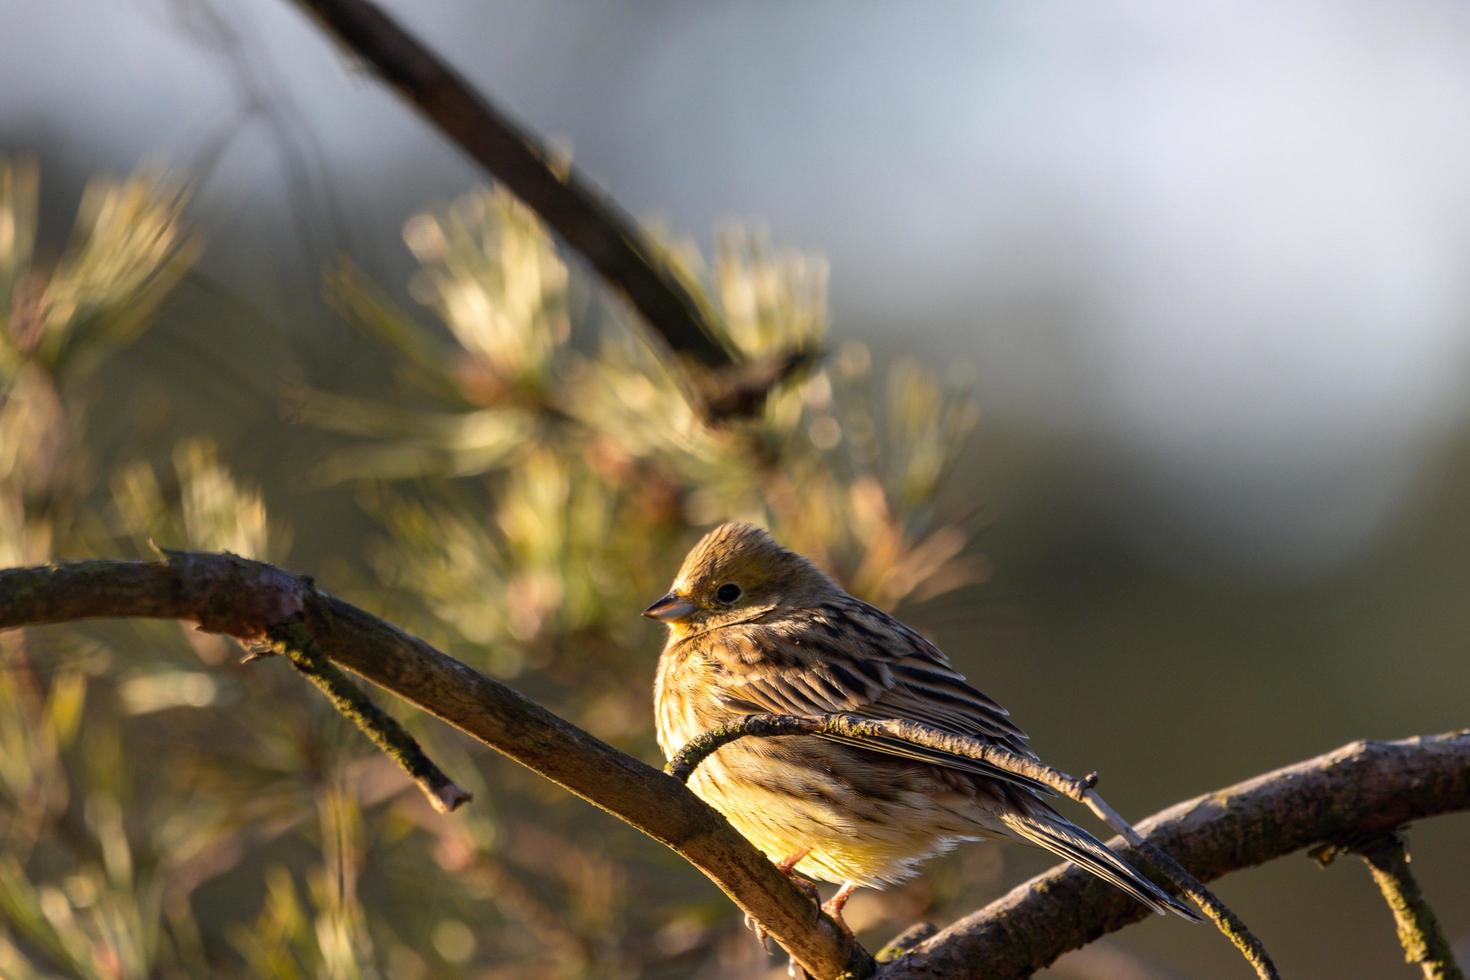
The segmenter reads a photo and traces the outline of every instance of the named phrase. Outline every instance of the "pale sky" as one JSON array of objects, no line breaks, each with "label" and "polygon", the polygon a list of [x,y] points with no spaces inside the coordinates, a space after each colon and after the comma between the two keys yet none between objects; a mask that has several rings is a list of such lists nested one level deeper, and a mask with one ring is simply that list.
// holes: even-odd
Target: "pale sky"
[{"label": "pale sky", "polygon": [[[536,130],[573,143],[580,164],[632,210],[701,240],[730,217],[762,217],[779,241],[831,257],[836,335],[885,337],[891,349],[911,342],[973,361],[982,408],[990,418],[1075,436],[1089,447],[1104,509],[1161,556],[1183,549],[1256,571],[1313,576],[1363,547],[1411,498],[1446,434],[1465,423],[1470,376],[1470,289],[1465,289],[1470,203],[1470,8],[1450,3],[959,3],[749,2],[590,4],[576,0],[386,3]],[[308,174],[295,199],[346,201],[338,226],[319,224],[317,245],[335,251],[339,226],[352,248],[391,267],[402,258],[397,228],[412,211],[471,188],[480,178],[408,111],[363,77],[344,78],[341,60],[283,0],[215,2],[235,38],[233,60],[192,3],[161,0],[17,0],[0,7],[0,150],[43,139],[73,162],[124,169],[143,157],[189,166],[217,147],[225,161],[200,188],[214,262],[271,246],[298,215],[288,174]],[[240,93],[250,87],[273,114],[245,114]]]}]

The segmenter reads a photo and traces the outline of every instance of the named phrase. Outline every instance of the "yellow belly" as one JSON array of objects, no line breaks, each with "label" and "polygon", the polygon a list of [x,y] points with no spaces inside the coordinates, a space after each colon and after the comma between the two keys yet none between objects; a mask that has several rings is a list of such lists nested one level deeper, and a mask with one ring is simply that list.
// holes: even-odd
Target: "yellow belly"
[{"label": "yellow belly", "polygon": [[751,751],[737,743],[723,748],[699,768],[689,782],[692,790],[726,817],[736,829],[775,863],[807,850],[795,867],[800,873],[819,880],[877,887],[911,878],[920,862],[964,839],[976,839],[978,827],[961,813],[925,792],[923,771],[901,763],[838,773],[783,762],[780,752]]},{"label": "yellow belly", "polygon": [[[702,763],[689,780],[689,786],[775,863],[807,850],[795,869],[823,882],[852,882],[869,888],[899,882],[915,874],[917,863],[962,841],[982,835],[973,789],[939,777],[931,767],[888,756],[878,756],[810,736],[747,738],[725,745]],[[735,717],[714,698],[691,696],[702,687],[700,662],[690,649],[664,652],[655,684],[655,718],[660,746],[668,758],[695,737]]]}]

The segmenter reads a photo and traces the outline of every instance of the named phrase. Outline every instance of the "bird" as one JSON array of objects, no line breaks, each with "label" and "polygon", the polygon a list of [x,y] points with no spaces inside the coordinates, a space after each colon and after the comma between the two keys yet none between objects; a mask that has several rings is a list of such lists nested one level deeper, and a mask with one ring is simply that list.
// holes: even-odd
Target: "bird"
[{"label": "bird", "polygon": [[[988,741],[1035,760],[1026,735],[999,703],[972,687],[938,647],[898,619],[851,595],[809,560],[783,547],[762,527],[734,521],[712,529],[690,550],[667,592],[642,613],[668,626],[668,639],[659,659],[653,691],[658,745],[670,761],[694,737],[752,714],[848,715],[915,722],[944,732]],[[844,928],[843,907],[855,890],[898,884],[914,876],[924,861],[966,840],[1011,840],[1039,846],[1106,880],[1152,910],[1197,921],[1200,917],[1046,802],[1049,787],[992,765],[886,736],[800,735],[743,738],[726,744],[695,769],[687,785],[785,873],[840,886],[822,908]]]}]

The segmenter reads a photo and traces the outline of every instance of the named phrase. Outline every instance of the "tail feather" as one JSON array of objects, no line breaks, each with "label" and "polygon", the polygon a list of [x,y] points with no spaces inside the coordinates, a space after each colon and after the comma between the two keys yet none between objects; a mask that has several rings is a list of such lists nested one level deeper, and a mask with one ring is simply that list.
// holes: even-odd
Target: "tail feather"
[{"label": "tail feather", "polygon": [[[1000,819],[1012,833],[1077,865],[1122,890],[1160,915],[1170,911],[1190,921],[1201,921],[1201,916],[1188,906],[1168,894],[1120,858],[1098,839],[1047,807],[1045,812],[1028,814],[1012,811],[1001,814]],[[1037,810],[1036,803],[1028,809]]]}]

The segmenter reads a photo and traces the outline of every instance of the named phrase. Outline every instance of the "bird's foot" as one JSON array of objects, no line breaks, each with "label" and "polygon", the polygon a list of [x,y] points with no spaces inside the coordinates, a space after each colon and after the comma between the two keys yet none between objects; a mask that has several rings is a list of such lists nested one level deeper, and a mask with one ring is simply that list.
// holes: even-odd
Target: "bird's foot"
[{"label": "bird's foot", "polygon": [[846,923],[843,917],[843,911],[846,903],[859,886],[853,882],[845,882],[831,899],[821,905],[821,911],[830,917],[849,940],[853,938],[852,930]]},{"label": "bird's foot", "polygon": [[755,936],[765,952],[769,955],[774,955],[777,951],[774,947],[767,931],[750,913],[744,913],[744,924]]},{"label": "bird's foot", "polygon": [[[775,863],[776,868],[796,885],[799,890],[816,906],[820,906],[820,896],[815,885],[795,871],[795,867],[810,852],[810,848],[803,848]],[[769,954],[777,952],[767,931],[754,917],[747,913],[744,917],[744,925],[754,934],[764,950]]]},{"label": "bird's foot", "polygon": [[782,860],[776,863],[776,867],[783,874],[789,876],[793,874],[794,869],[810,852],[812,848],[808,847],[794,852]]},{"label": "bird's foot", "polygon": [[798,850],[775,864],[777,869],[791,881],[815,905],[820,906],[820,895],[815,885],[795,871],[795,867],[810,853],[811,847]]}]

